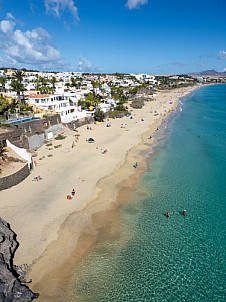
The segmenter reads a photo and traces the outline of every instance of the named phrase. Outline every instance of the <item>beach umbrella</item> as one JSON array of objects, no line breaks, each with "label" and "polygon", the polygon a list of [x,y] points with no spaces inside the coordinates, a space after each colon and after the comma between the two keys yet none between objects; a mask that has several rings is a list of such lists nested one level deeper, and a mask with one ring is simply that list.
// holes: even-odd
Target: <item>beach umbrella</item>
[{"label": "beach umbrella", "polygon": [[88,141],[90,143],[94,142],[95,140],[93,138],[89,138]]}]

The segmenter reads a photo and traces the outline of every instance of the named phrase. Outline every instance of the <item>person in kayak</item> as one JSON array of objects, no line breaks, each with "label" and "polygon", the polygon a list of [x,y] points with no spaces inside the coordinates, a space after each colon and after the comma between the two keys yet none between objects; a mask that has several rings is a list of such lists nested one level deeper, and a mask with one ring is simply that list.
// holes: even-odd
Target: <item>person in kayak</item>
[{"label": "person in kayak", "polygon": [[186,210],[184,210],[183,213],[184,217],[186,214]]},{"label": "person in kayak", "polygon": [[167,215],[165,216],[170,217],[170,214],[172,213],[168,212],[167,211]]}]

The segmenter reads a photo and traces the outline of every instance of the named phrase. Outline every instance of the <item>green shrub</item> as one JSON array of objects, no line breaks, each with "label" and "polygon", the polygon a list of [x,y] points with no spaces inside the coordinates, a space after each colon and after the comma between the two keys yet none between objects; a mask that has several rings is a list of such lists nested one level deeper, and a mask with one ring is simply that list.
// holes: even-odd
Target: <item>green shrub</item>
[{"label": "green shrub", "polygon": [[117,111],[119,110],[110,111],[109,116],[109,118],[118,118],[126,116],[126,115],[131,113],[127,112],[129,111],[125,109],[124,111]]},{"label": "green shrub", "polygon": [[131,107],[132,107],[136,109],[141,109],[144,105],[144,101],[142,100],[134,100],[133,102],[132,100]]},{"label": "green shrub", "polygon": [[117,113],[114,111],[110,111],[109,114],[109,118],[116,118],[117,117]]},{"label": "green shrub", "polygon": [[54,146],[54,148],[58,148],[62,147],[62,144],[61,144]]},{"label": "green shrub", "polygon": [[59,133],[57,137],[54,138],[57,140],[63,140],[67,137],[60,134]]},{"label": "green shrub", "polygon": [[94,119],[99,122],[102,122],[104,120],[105,116],[104,112],[100,110],[102,109],[98,108],[97,108],[94,114]]}]

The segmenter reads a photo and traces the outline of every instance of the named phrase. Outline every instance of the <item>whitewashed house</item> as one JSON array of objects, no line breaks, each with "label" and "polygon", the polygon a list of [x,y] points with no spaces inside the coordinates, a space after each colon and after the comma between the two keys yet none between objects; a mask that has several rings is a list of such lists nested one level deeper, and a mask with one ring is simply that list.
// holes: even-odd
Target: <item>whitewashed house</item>
[{"label": "whitewashed house", "polygon": [[84,112],[81,109],[81,107],[70,105],[69,98],[65,99],[65,97],[61,95],[53,94],[32,94],[26,96],[26,101],[31,104],[47,110],[53,110],[57,113],[59,113],[61,117],[61,121],[66,123],[86,116]]}]

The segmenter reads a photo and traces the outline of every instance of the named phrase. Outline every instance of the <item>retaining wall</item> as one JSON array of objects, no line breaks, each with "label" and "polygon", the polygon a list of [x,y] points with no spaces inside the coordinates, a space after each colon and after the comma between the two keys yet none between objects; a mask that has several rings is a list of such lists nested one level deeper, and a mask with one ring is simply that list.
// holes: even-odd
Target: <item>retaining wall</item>
[{"label": "retaining wall", "polygon": [[88,118],[84,118],[77,120],[67,123],[62,123],[64,126],[72,130],[76,130],[75,129],[87,124],[90,124],[94,122],[94,118],[92,117]]},{"label": "retaining wall", "polygon": [[21,168],[21,169],[14,173],[10,175],[6,176],[0,178],[0,191],[3,190],[11,188],[11,187],[16,185],[23,181],[30,173],[30,170],[27,163],[26,163],[24,167]]}]

